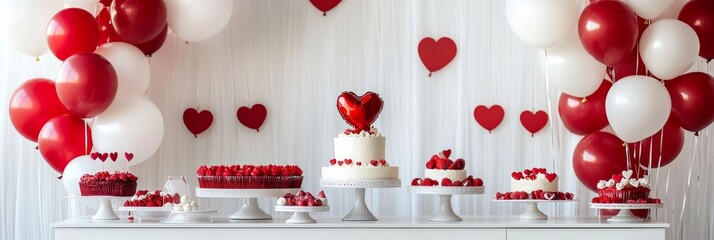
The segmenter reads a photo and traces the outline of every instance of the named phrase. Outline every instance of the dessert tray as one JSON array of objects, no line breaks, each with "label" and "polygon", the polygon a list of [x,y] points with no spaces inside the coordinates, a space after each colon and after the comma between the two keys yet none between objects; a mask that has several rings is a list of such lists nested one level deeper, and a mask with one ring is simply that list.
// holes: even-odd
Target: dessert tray
[{"label": "dessert tray", "polygon": [[376,221],[377,219],[369,209],[365,202],[365,188],[395,188],[401,186],[401,179],[375,179],[353,180],[325,179],[320,179],[320,187],[325,188],[355,188],[356,196],[355,204],[348,214],[341,220],[346,221]]},{"label": "dessert tray", "polygon": [[526,208],[524,212],[520,216],[520,220],[546,220],[549,218],[546,214],[539,210],[538,205],[540,203],[568,203],[577,202],[577,199],[567,200],[554,200],[532,199],[526,199],[504,200],[500,200],[494,199],[493,202],[521,203],[526,204]]},{"label": "dessert tray", "polygon": [[76,199],[82,201],[94,201],[99,200],[99,205],[96,214],[92,216],[91,220],[119,220],[119,218],[114,211],[112,207],[112,200],[118,201],[122,202],[131,198],[132,197],[112,196],[66,196],[67,199]]},{"label": "dessert tray", "polygon": [[312,207],[308,206],[283,206],[275,205],[275,211],[282,212],[292,212],[294,213],[290,219],[286,220],[286,223],[293,224],[298,224],[317,223],[309,214],[311,212],[322,212],[329,211],[329,206],[316,206]]},{"label": "dessert tray", "polygon": [[618,209],[621,211],[616,215],[606,220],[609,222],[616,222],[620,223],[627,222],[639,222],[644,220],[632,214],[632,209],[654,209],[663,207],[663,203],[650,203],[638,204],[616,203],[589,203],[590,208],[595,209]]},{"label": "dessert tray", "polygon": [[170,212],[171,214],[165,219],[160,222],[166,223],[208,223],[213,222],[212,215],[220,211],[213,209],[208,210],[203,210],[181,211],[171,210]]},{"label": "dessert tray", "polygon": [[198,187],[194,189],[196,197],[209,198],[244,198],[244,203],[240,210],[228,217],[232,220],[268,220],[272,219],[272,216],[261,209],[258,204],[257,198],[269,198],[282,196],[287,192],[297,192],[300,188],[282,189],[229,189],[203,188]]},{"label": "dessert tray", "polygon": [[117,211],[124,212],[132,212],[136,216],[138,221],[154,220],[158,220],[165,219],[169,214],[172,208],[166,207],[126,207],[122,206],[117,209]]},{"label": "dessert tray", "polygon": [[432,221],[462,221],[463,219],[456,215],[452,208],[451,201],[452,195],[464,195],[483,194],[485,188],[482,186],[458,186],[454,187],[446,186],[409,186],[407,191],[414,194],[431,195],[440,195],[440,203],[438,208],[434,214],[429,220]]}]

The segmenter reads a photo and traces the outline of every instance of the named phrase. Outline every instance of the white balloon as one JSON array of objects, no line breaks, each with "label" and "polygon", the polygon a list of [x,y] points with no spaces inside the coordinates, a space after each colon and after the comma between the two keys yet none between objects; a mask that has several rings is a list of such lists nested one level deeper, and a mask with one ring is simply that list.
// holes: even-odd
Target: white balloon
[{"label": "white balloon", "polygon": [[202,41],[212,37],[219,33],[227,24],[230,20],[233,8],[233,0],[212,0],[208,1],[202,0],[164,0],[167,10],[167,21],[169,26],[181,39],[192,42]]},{"label": "white balloon", "polygon": [[132,44],[121,42],[113,42],[104,44],[97,48],[95,52],[106,58],[112,64],[117,74],[118,84],[117,97],[131,95],[143,97],[149,85],[150,73],[150,67],[148,59],[144,56],[143,52]]},{"label": "white balloon", "polygon": [[98,14],[101,4],[100,5],[99,0],[62,0],[64,3],[65,8],[79,8],[83,9],[92,14],[95,16]]},{"label": "white balloon", "polygon": [[96,160],[92,160],[89,155],[83,155],[77,157],[69,162],[65,168],[62,177],[62,182],[66,191],[69,196],[77,196],[81,195],[79,184],[80,178],[86,174],[93,174],[100,171],[107,171],[111,173],[118,171],[124,171],[126,166],[122,163],[109,161],[103,162]]},{"label": "white balloon", "polygon": [[676,0],[624,0],[625,3],[639,16],[645,19],[653,19],[663,14]]},{"label": "white balloon", "polygon": [[611,126],[618,137],[622,140],[628,143],[637,142],[654,134],[659,131],[663,127],[667,120],[671,111],[671,100],[667,90],[658,80],[647,76],[638,75],[634,75],[623,78],[615,83],[609,91],[606,100],[606,114]]},{"label": "white balloon", "polygon": [[576,32],[572,33],[565,41],[547,50],[548,56],[548,74],[550,84],[567,94],[577,97],[587,97],[596,91],[602,83],[605,74],[606,66],[593,58],[584,48]]},{"label": "white balloon", "polygon": [[150,101],[144,98],[133,96],[128,96],[115,99],[111,106],[104,112],[96,117],[92,127],[92,137],[95,149],[100,152],[118,152],[122,154],[125,152],[130,152],[134,154],[134,159],[130,162],[130,166],[138,164],[148,159],[154,154],[161,144],[164,133],[164,123],[162,115],[158,108]]},{"label": "white balloon", "polygon": [[8,1],[2,1],[2,6],[0,6],[2,10],[3,20],[1,24],[3,24],[2,30],[5,40],[12,48],[21,53],[33,57],[38,57],[48,52],[49,48],[47,44],[46,33],[48,23],[55,14],[62,9],[62,5],[60,1],[52,0],[53,1],[39,0],[12,0]]},{"label": "white balloon", "polygon": [[675,19],[664,19],[656,22],[649,26],[644,32],[641,37],[639,49],[642,60],[652,74],[660,79],[671,80],[684,73],[692,66],[698,57],[700,46],[699,40],[697,34],[690,26],[685,23]]},{"label": "white balloon", "polygon": [[532,46],[540,48],[546,48],[554,46],[568,36],[568,34],[575,30],[579,15],[579,11],[577,5],[577,1],[569,0],[506,0],[506,14],[508,25],[521,40]]}]

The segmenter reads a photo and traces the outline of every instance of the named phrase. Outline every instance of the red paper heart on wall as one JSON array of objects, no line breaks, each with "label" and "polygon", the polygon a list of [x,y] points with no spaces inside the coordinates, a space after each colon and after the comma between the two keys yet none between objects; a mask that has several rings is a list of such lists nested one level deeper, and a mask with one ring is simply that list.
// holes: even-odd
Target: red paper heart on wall
[{"label": "red paper heart on wall", "polygon": [[344,120],[350,125],[354,127],[353,133],[357,133],[361,131],[370,131],[371,125],[377,118],[383,107],[383,101],[379,96],[379,95],[373,92],[367,92],[361,96],[357,96],[354,92],[343,92],[337,99],[337,109]]},{"label": "red paper heart on wall", "polygon": [[263,123],[267,115],[267,109],[261,104],[256,104],[249,108],[244,106],[239,108],[237,111],[237,117],[240,123],[249,128],[259,130]]},{"label": "red paper heart on wall", "polygon": [[310,0],[311,3],[318,9],[323,12],[323,16],[326,16],[326,12],[332,9],[336,6],[342,1],[340,0]]},{"label": "red paper heart on wall", "polygon": [[531,111],[523,111],[520,116],[520,120],[525,129],[530,132],[532,136],[537,132],[544,128],[548,120],[548,114],[541,110],[535,113],[535,114]]},{"label": "red paper heart on wall", "polygon": [[430,71],[429,76],[431,76],[431,73],[441,69],[446,66],[449,62],[453,60],[456,55],[457,49],[455,42],[451,39],[447,37],[443,37],[436,41],[432,38],[425,38],[421,40],[418,46],[418,52],[421,59],[426,68]]},{"label": "red paper heart on wall", "polygon": [[211,112],[207,110],[203,110],[200,112],[193,108],[187,108],[183,114],[183,120],[184,124],[187,128],[195,137],[199,134],[207,130],[211,125],[213,121],[213,116]]},{"label": "red paper heart on wall", "polygon": [[483,105],[480,105],[475,108],[474,113],[474,117],[477,123],[490,132],[497,127],[502,121],[504,117],[504,109],[499,105],[492,105],[490,108]]}]

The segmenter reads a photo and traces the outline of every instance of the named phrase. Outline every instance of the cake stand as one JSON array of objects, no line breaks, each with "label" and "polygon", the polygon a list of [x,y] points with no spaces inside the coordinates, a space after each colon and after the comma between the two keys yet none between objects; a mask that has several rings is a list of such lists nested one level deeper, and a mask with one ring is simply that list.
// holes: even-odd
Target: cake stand
[{"label": "cake stand", "polygon": [[520,203],[526,204],[526,208],[524,212],[520,216],[520,220],[547,220],[548,216],[538,209],[538,203],[564,203],[577,202],[577,199],[567,200],[548,200],[534,199],[512,200],[499,200],[495,199],[492,201],[497,202]]},{"label": "cake stand", "polygon": [[456,215],[452,208],[451,201],[452,195],[480,194],[484,194],[484,186],[478,186],[446,187],[438,186],[409,186],[407,191],[414,194],[433,195],[439,195],[440,199],[439,207],[434,214],[429,220],[434,221],[446,222],[449,221],[462,221],[463,219]]},{"label": "cake stand", "polygon": [[346,221],[376,221],[377,219],[368,208],[365,202],[365,188],[393,188],[401,186],[401,179],[370,179],[356,180],[328,179],[320,179],[320,186],[324,188],[350,188],[355,189],[356,195],[355,204],[348,214],[341,220]]},{"label": "cake stand", "polygon": [[194,189],[196,197],[211,198],[244,198],[244,204],[240,210],[230,216],[230,219],[235,220],[269,220],[273,217],[259,208],[257,198],[274,197],[279,197],[284,195],[287,193],[294,193],[301,189],[297,188],[279,189],[224,189],[202,188],[198,187]]},{"label": "cake stand", "polygon": [[620,210],[618,214],[606,220],[609,222],[627,223],[628,222],[639,222],[644,220],[639,218],[633,214],[631,210],[636,209],[654,209],[663,207],[662,203],[636,204],[616,203],[589,203],[590,208],[595,209],[618,209]]},{"label": "cake stand", "polygon": [[125,201],[132,197],[110,196],[68,196],[65,198],[72,199],[77,199],[82,201],[91,200],[98,200],[100,201],[98,209],[95,215],[90,219],[95,220],[119,220],[119,218],[114,211],[112,207],[112,200]]},{"label": "cake stand", "polygon": [[309,214],[311,212],[320,212],[329,211],[329,206],[281,206],[275,205],[275,211],[282,212],[292,212],[294,213],[290,219],[286,220],[286,223],[291,224],[298,224],[317,223]]},{"label": "cake stand", "polygon": [[138,221],[151,220],[160,220],[166,218],[171,210],[171,208],[167,207],[126,207],[123,206],[117,209],[117,211],[126,212],[133,212],[138,219]]},{"label": "cake stand", "polygon": [[211,214],[218,213],[218,210],[212,209],[207,210],[203,210],[181,211],[171,210],[171,213],[169,217],[160,222],[167,223],[209,223],[213,221]]}]

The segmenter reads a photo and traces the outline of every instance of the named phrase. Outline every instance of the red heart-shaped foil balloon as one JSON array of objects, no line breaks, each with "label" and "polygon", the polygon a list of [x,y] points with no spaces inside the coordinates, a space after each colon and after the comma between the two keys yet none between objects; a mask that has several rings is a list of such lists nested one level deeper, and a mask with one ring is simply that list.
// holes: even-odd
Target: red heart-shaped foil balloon
[{"label": "red heart-shaped foil balloon", "polygon": [[350,125],[354,127],[353,133],[357,133],[361,131],[370,131],[371,125],[377,118],[381,111],[383,106],[383,101],[376,92],[366,92],[363,96],[358,96],[352,92],[343,92],[337,99],[337,107],[340,114],[345,121]]}]

